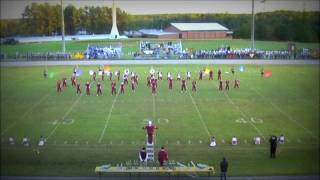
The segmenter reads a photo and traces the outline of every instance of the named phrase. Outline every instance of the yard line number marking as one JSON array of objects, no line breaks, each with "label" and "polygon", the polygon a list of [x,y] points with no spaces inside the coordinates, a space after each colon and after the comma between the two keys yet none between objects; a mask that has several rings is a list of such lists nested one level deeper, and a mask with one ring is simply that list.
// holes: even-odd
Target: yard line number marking
[{"label": "yard line number marking", "polygon": [[[61,123],[64,125],[69,125],[73,124],[75,120],[70,118],[65,118],[67,119],[63,119],[62,118],[62,122]],[[56,119],[56,120],[49,122],[48,123],[52,125],[56,125],[60,122],[59,121],[61,121],[61,120]]]},{"label": "yard line number marking", "polygon": [[247,85],[247,86],[266,101],[270,104],[278,111],[286,117],[287,117],[287,119],[291,121],[304,130],[310,135],[316,139],[319,139],[312,131],[308,129],[300,123],[294,119],[280,108],[280,107],[274,104],[271,100],[267,100],[264,95],[263,95],[258,91],[254,88],[251,87]]},{"label": "yard line number marking", "polygon": [[50,133],[47,138],[47,140],[53,135],[58,127],[65,122],[66,117],[71,113],[73,109],[78,103],[83,95],[83,92],[71,106],[61,119],[63,122],[60,121]]},{"label": "yard line number marking", "polygon": [[237,123],[241,123],[245,124],[249,122],[250,121],[255,124],[262,124],[263,122],[263,120],[259,118],[255,118],[251,117],[250,119],[241,118],[234,121]]},{"label": "yard line number marking", "polygon": [[[224,94],[227,98],[230,103],[235,106],[237,110],[241,113],[244,118],[249,119],[245,114],[239,107],[239,106],[236,105],[231,99],[228,94],[224,92]],[[247,121],[259,134],[265,141],[266,139],[264,135],[262,133],[251,121]]]},{"label": "yard line number marking", "polygon": [[[158,118],[153,120],[155,121],[159,124],[168,124],[169,123],[169,119],[165,118]],[[150,118],[146,118],[142,120],[141,124],[145,125],[149,123],[147,122],[150,121]]]}]

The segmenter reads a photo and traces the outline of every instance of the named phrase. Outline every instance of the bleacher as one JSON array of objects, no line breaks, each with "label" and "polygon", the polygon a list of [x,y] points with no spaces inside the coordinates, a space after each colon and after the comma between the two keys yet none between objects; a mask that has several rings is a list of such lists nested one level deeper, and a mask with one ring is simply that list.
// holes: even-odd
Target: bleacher
[{"label": "bleacher", "polygon": [[119,44],[89,44],[85,53],[85,55],[86,59],[120,59],[122,55],[122,44],[118,43]]},{"label": "bleacher", "polygon": [[134,58],[137,59],[167,59],[171,58],[175,59],[179,57],[179,56],[182,52],[182,44],[180,40],[144,40],[139,42],[139,52],[134,54]]}]

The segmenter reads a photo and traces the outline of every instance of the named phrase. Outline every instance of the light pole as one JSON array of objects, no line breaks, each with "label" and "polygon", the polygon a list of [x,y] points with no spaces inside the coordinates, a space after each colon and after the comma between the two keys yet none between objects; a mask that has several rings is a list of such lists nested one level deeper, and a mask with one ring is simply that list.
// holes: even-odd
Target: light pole
[{"label": "light pole", "polygon": [[64,15],[63,8],[63,4],[62,0],[61,1],[61,28],[62,42],[62,51],[64,54],[66,50],[65,43],[65,38],[64,23]]},{"label": "light pole", "polygon": [[255,48],[254,39],[255,23],[254,25],[255,22],[254,13],[254,0],[252,0],[252,15],[251,30],[251,50],[253,50]]}]

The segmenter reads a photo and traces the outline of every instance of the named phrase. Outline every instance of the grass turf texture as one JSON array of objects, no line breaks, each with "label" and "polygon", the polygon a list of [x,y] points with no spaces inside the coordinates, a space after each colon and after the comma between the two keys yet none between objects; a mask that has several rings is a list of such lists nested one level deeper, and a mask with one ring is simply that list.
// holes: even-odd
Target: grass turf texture
[{"label": "grass turf texture", "polygon": [[[232,73],[224,73],[230,70],[231,65],[210,65],[214,70],[214,81],[209,81],[207,76],[198,83],[198,92],[180,93],[180,83],[174,81],[173,90],[169,91],[165,80],[160,81],[157,95],[153,98],[150,91],[146,86],[146,74],[152,65],[110,66],[113,70],[128,68],[138,72],[140,81],[135,93],[128,87],[124,95],[110,96],[110,80],[103,81],[103,96],[96,97],[94,82],[92,86],[93,96],[78,96],[70,85],[71,66],[53,66],[48,68],[50,78],[44,79],[42,75],[43,67],[1,68],[1,175],[31,175],[86,176],[94,175],[95,166],[111,163],[115,165],[128,160],[136,160],[140,148],[145,145],[146,132],[142,128],[145,118],[151,118],[160,127],[157,131],[155,149],[156,153],[163,145],[169,150],[169,159],[181,162],[195,161],[212,165],[219,171],[218,164],[224,155],[229,161],[229,175],[236,176],[252,175],[319,174],[319,67],[311,65],[265,65],[264,69],[272,69],[273,75],[269,78],[260,78],[260,65],[245,65],[242,73],[237,71],[235,76],[241,79],[240,89],[233,89]],[[288,140],[284,145],[279,145],[277,159],[269,159],[269,146],[266,140],[262,140],[263,145],[251,145],[251,139],[260,133],[267,139],[273,134],[277,135],[284,134]],[[179,70],[184,75],[187,70],[192,71],[193,78],[204,65],[153,65],[154,69],[161,70],[165,75],[168,70],[176,74]],[[231,88],[229,92],[218,92],[217,67],[222,67],[223,79],[231,79]],[[68,77],[68,88],[60,94],[56,93],[56,81],[63,77]],[[89,77],[88,70],[98,68],[95,66],[82,66],[84,74],[79,78],[83,87],[85,82]],[[38,148],[36,143],[41,134],[49,139],[45,146]],[[21,142],[23,135],[27,135],[31,140],[31,147],[22,147]],[[208,148],[209,139],[214,135],[219,143],[216,148]],[[238,137],[239,145],[231,147],[230,142],[233,135]],[[16,137],[16,145],[8,145],[8,136]],[[33,149],[38,149],[41,154],[36,153]],[[240,118],[246,120],[239,123]],[[191,81],[187,85],[190,89]],[[250,121],[251,117],[256,121]]]},{"label": "grass turf texture", "polygon": [[[135,52],[139,50],[139,43],[141,39],[129,39],[125,40],[116,40],[118,41],[110,40],[81,41],[66,41],[66,52],[84,52],[89,44],[113,44],[118,42],[122,43],[123,51],[123,59],[133,59],[132,55],[129,55],[129,52]],[[16,52],[22,53],[33,52],[61,52],[61,42],[41,42],[39,43],[22,43],[15,45],[1,45],[1,53],[6,54],[10,58],[16,57]],[[251,41],[243,39],[218,39],[216,40],[182,40],[182,44],[183,48],[204,49],[214,49],[228,45],[229,45],[233,48],[246,48],[251,47]],[[274,50],[288,50],[288,42],[264,41],[255,41],[255,45],[257,49]],[[319,43],[302,43],[296,42],[297,48],[308,48],[315,49],[319,48]],[[147,40],[146,38],[141,40]],[[151,40],[157,40],[156,38]]]}]

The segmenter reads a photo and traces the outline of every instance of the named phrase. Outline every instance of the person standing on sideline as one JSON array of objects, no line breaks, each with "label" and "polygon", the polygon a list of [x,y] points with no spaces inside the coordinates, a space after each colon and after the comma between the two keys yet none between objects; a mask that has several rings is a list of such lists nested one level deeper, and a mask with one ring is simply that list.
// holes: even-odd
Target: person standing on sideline
[{"label": "person standing on sideline", "polygon": [[48,74],[47,69],[44,69],[43,74],[44,78],[46,79]]},{"label": "person standing on sideline", "polygon": [[270,144],[270,158],[274,158],[275,160],[276,155],[277,141],[277,137],[274,135],[272,135],[269,140]]},{"label": "person standing on sideline", "polygon": [[226,175],[228,167],[228,162],[224,156],[222,160],[220,163],[220,180],[224,180],[222,179],[226,180]]},{"label": "person standing on sideline", "polygon": [[284,144],[285,138],[283,134],[281,134],[279,138],[279,144]]},{"label": "person standing on sideline", "polygon": [[140,150],[139,154],[139,158],[141,163],[143,163],[147,162],[148,156],[147,151],[146,153],[146,148],[144,147]]},{"label": "person standing on sideline", "polygon": [[160,166],[163,166],[165,161],[168,161],[168,154],[166,150],[165,151],[164,147],[161,147],[161,149],[158,153],[158,160],[160,164]]}]

